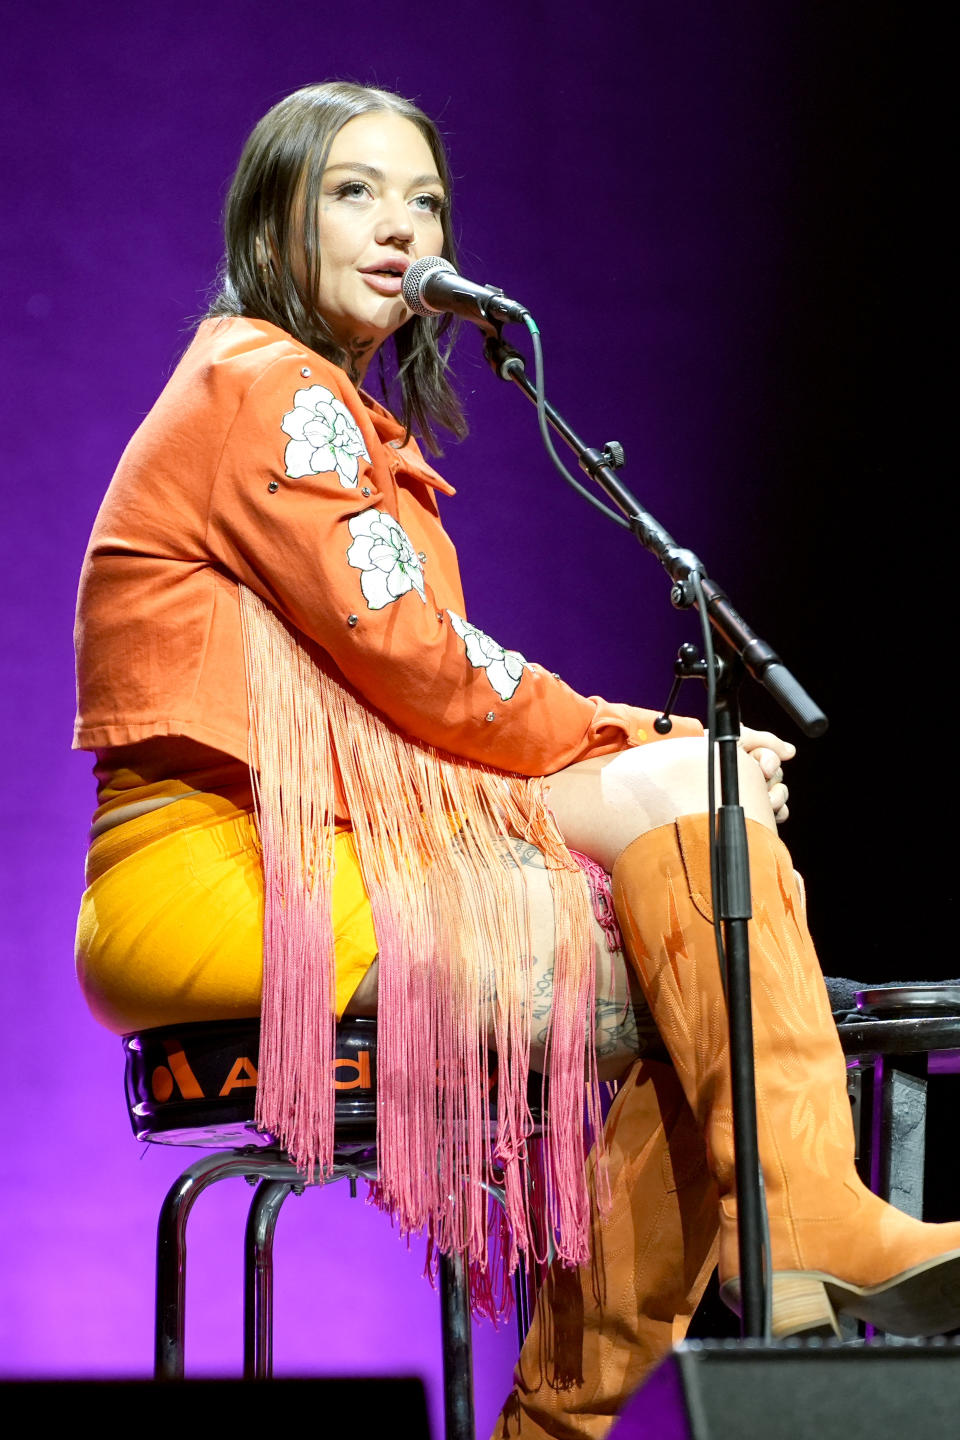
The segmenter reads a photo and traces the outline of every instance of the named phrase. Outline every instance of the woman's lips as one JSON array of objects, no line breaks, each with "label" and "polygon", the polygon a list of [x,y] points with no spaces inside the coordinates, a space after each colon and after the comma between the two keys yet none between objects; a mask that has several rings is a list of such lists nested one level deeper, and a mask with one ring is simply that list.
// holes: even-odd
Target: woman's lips
[{"label": "woman's lips", "polygon": [[401,294],[402,286],[402,275],[391,273],[372,271],[361,271],[361,275],[363,280],[374,290],[378,293],[387,296],[396,296]]},{"label": "woman's lips", "polygon": [[361,268],[360,273],[362,277],[377,293],[388,296],[395,296],[401,293],[404,273],[411,263],[409,257],[398,255],[385,256],[377,263]]}]

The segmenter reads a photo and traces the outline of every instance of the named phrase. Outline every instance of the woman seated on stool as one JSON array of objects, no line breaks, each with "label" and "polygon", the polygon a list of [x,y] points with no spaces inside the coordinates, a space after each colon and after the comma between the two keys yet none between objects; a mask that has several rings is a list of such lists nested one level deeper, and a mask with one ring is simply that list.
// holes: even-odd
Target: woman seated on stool
[{"label": "woman seated on stool", "polygon": [[[261,1014],[258,1119],[306,1168],[330,1162],[333,1108],[330,1064],[336,1015],[377,1012],[382,1200],[407,1231],[429,1226],[438,1245],[485,1260],[485,1173],[503,1172],[514,1245],[525,1246],[526,1082],[529,1066],[549,1071],[550,1221],[559,1257],[543,1290],[502,1424],[512,1435],[600,1434],[648,1369],[682,1335],[718,1256],[724,1297],[737,1304],[738,1270],[726,1022],[710,909],[704,742],[698,722],[681,719],[659,744],[650,712],[575,693],[561,679],[494,642],[466,618],[455,552],[439,521],[438,496],[452,493],[412,439],[465,428],[438,348],[445,321],[413,316],[400,295],[403,272],[419,256],[453,256],[447,161],[435,126],[406,99],[348,84],[301,89],[265,115],[246,145],[228,199],[223,283],[209,315],[121,460],[90,537],[79,594],[77,746],[95,751],[98,798],[77,939],[78,976],[95,1017],[119,1033],[167,1024]],[[834,1329],[843,1310],[901,1334],[925,1334],[960,1326],[960,1225],[925,1226],[873,1197],[856,1178],[844,1064],[788,855],[775,832],[787,809],[781,767],[794,748],[773,736],[746,732],[739,763],[753,880],[752,962],[760,1144],[769,1210],[776,1335]],[[583,1168],[583,1087],[597,1120],[597,1077],[623,1078],[595,1158]],[[372,360],[394,338],[399,420],[361,388]],[[641,990],[674,1064],[639,1060],[633,996]],[[492,1138],[485,1097],[487,1040],[499,1050],[499,1113]],[[605,906],[609,875],[622,943]]]}]

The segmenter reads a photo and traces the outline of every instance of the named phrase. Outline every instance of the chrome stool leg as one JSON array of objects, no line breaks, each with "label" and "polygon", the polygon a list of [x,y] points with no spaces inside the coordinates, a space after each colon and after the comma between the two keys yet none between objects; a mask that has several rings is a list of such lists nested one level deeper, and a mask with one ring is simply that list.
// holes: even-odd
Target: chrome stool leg
[{"label": "chrome stool leg", "polygon": [[247,1147],[241,1150],[205,1155],[187,1167],[169,1189],[160,1211],[157,1235],[157,1270],[155,1328],[155,1379],[182,1379],[184,1372],[185,1299],[186,1293],[186,1227],[193,1205],[205,1189],[221,1180],[237,1176],[252,1176],[296,1183],[298,1178],[295,1166],[282,1152]]},{"label": "chrome stool leg", "polygon": [[244,1245],[244,1311],[243,1374],[245,1379],[269,1379],[272,1375],[273,1315],[273,1245],[275,1229],[281,1208],[296,1185],[275,1180],[262,1180],[258,1186],[248,1212]]},{"label": "chrome stool leg", "polygon": [[445,1440],[475,1440],[472,1357],[472,1336],[466,1264],[460,1252],[440,1257],[440,1290],[444,1391]]},{"label": "chrome stool leg", "polygon": [[182,1379],[184,1368],[185,1303],[186,1285],[186,1227],[193,1204],[208,1186],[222,1179],[248,1172],[251,1167],[249,1157],[228,1153],[205,1156],[191,1164],[176,1180],[165,1197],[158,1219],[155,1350],[155,1379]]}]

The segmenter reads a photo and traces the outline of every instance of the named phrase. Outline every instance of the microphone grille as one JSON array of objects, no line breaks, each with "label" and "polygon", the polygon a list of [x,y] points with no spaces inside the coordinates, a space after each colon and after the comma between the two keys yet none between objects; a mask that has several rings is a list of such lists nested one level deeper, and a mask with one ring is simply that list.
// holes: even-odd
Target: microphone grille
[{"label": "microphone grille", "polygon": [[409,309],[419,316],[430,316],[440,313],[424,301],[422,293],[426,279],[434,271],[440,270],[457,274],[456,269],[450,262],[440,256],[433,255],[423,257],[413,263],[405,272],[402,283],[402,296]]}]

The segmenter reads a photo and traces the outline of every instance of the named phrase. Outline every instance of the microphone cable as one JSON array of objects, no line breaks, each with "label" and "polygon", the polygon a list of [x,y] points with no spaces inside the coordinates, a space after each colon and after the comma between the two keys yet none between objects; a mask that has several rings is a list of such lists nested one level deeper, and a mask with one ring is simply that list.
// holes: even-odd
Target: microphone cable
[{"label": "microphone cable", "polygon": [[523,315],[523,322],[530,335],[534,351],[536,404],[540,432],[546,451],[553,464],[562,477],[577,493],[608,518],[623,528],[632,529],[630,521],[616,512],[591,493],[565,466],[556,451],[549,432],[549,425],[545,408],[546,404],[542,344],[539,329],[533,317],[528,312]]}]

